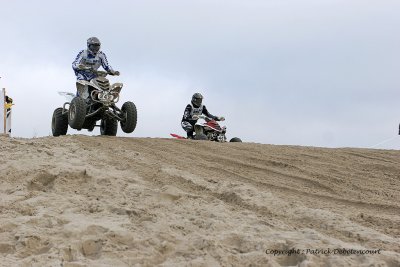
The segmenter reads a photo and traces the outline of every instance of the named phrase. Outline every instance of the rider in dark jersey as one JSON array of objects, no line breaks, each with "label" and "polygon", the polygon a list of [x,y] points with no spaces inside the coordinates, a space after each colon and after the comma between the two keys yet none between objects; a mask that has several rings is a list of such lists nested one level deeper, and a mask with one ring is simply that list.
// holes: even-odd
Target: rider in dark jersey
[{"label": "rider in dark jersey", "polygon": [[222,117],[218,117],[213,115],[209,113],[205,105],[202,104],[203,96],[199,93],[195,93],[192,97],[191,103],[186,106],[183,117],[182,118],[181,125],[183,129],[187,132],[187,138],[189,139],[193,139],[194,127],[198,119],[197,115],[198,116],[203,114],[212,119],[219,121],[225,119]]}]

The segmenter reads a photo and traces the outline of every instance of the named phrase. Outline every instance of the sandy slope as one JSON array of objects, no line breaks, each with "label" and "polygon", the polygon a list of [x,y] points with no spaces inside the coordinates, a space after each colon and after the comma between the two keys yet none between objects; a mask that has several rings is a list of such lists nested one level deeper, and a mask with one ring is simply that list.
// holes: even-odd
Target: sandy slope
[{"label": "sandy slope", "polygon": [[[59,138],[17,139],[0,138],[0,149],[7,157],[0,157],[0,266],[254,266],[400,266],[400,151],[357,149],[325,149],[321,148],[230,143],[225,144],[167,139],[68,136]],[[328,251],[329,255],[304,253],[289,255],[270,255],[265,250],[287,251],[292,248],[306,250],[346,248],[356,250],[381,249],[380,254],[368,255],[340,255]]]}]

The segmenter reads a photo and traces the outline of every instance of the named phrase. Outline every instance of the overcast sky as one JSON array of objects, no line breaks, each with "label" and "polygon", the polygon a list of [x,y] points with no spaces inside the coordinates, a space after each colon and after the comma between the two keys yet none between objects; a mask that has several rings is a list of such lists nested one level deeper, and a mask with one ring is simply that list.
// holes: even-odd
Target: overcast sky
[{"label": "overcast sky", "polygon": [[[272,144],[302,145],[332,147],[371,147],[383,141],[377,148],[400,148],[398,129],[400,117],[400,0],[369,1],[365,0],[204,0],[80,1],[40,1],[0,0],[0,87],[4,87],[15,102],[13,113],[13,136],[22,137],[46,136],[51,134],[51,117],[54,109],[62,105],[65,99],[56,92],[61,91],[75,92],[75,76],[70,65],[79,51],[86,48],[86,39],[92,36],[98,37],[111,65],[121,72],[121,76],[110,78],[114,82],[124,82],[120,106],[125,101],[133,101],[138,109],[138,123],[135,132],[127,136],[142,137],[169,137],[170,133],[184,134],[180,122],[185,107],[194,92],[200,92],[205,96],[204,103],[212,114],[226,117],[228,139],[237,135],[245,141]],[[82,130],[82,134],[100,134],[98,129],[93,133]],[[125,136],[119,128],[119,135]]]}]

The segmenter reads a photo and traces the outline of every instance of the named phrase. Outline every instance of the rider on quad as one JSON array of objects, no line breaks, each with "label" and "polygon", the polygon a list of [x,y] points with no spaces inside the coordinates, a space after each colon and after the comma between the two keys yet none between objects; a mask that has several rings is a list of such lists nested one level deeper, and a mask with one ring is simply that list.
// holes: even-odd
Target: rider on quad
[{"label": "rider on quad", "polygon": [[87,40],[87,49],[80,51],[76,58],[72,63],[72,67],[78,80],[84,80],[89,81],[98,76],[96,72],[100,65],[106,70],[109,74],[118,76],[120,74],[119,71],[114,71],[112,67],[108,64],[107,58],[104,52],[100,51],[100,47],[101,45],[100,40],[96,37],[92,37]]},{"label": "rider on quad", "polygon": [[225,117],[218,117],[213,115],[209,113],[205,105],[202,104],[203,96],[199,93],[195,93],[192,97],[191,103],[186,106],[183,117],[181,123],[182,128],[187,132],[187,138],[189,139],[193,139],[194,137],[194,126],[198,120],[198,116],[204,114],[208,117],[217,121],[223,121]]}]

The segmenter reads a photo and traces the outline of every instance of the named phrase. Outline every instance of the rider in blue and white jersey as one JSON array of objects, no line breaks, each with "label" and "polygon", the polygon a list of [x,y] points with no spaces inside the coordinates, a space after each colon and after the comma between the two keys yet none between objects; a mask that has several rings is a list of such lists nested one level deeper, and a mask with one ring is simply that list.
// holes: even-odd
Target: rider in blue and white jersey
[{"label": "rider in blue and white jersey", "polygon": [[98,38],[92,37],[87,40],[87,49],[80,51],[76,58],[72,63],[72,67],[78,80],[84,80],[89,81],[92,79],[98,77],[95,71],[101,66],[103,67],[105,71],[112,75],[119,75],[119,71],[114,71],[112,67],[109,64],[106,56],[100,49],[101,44]]}]

